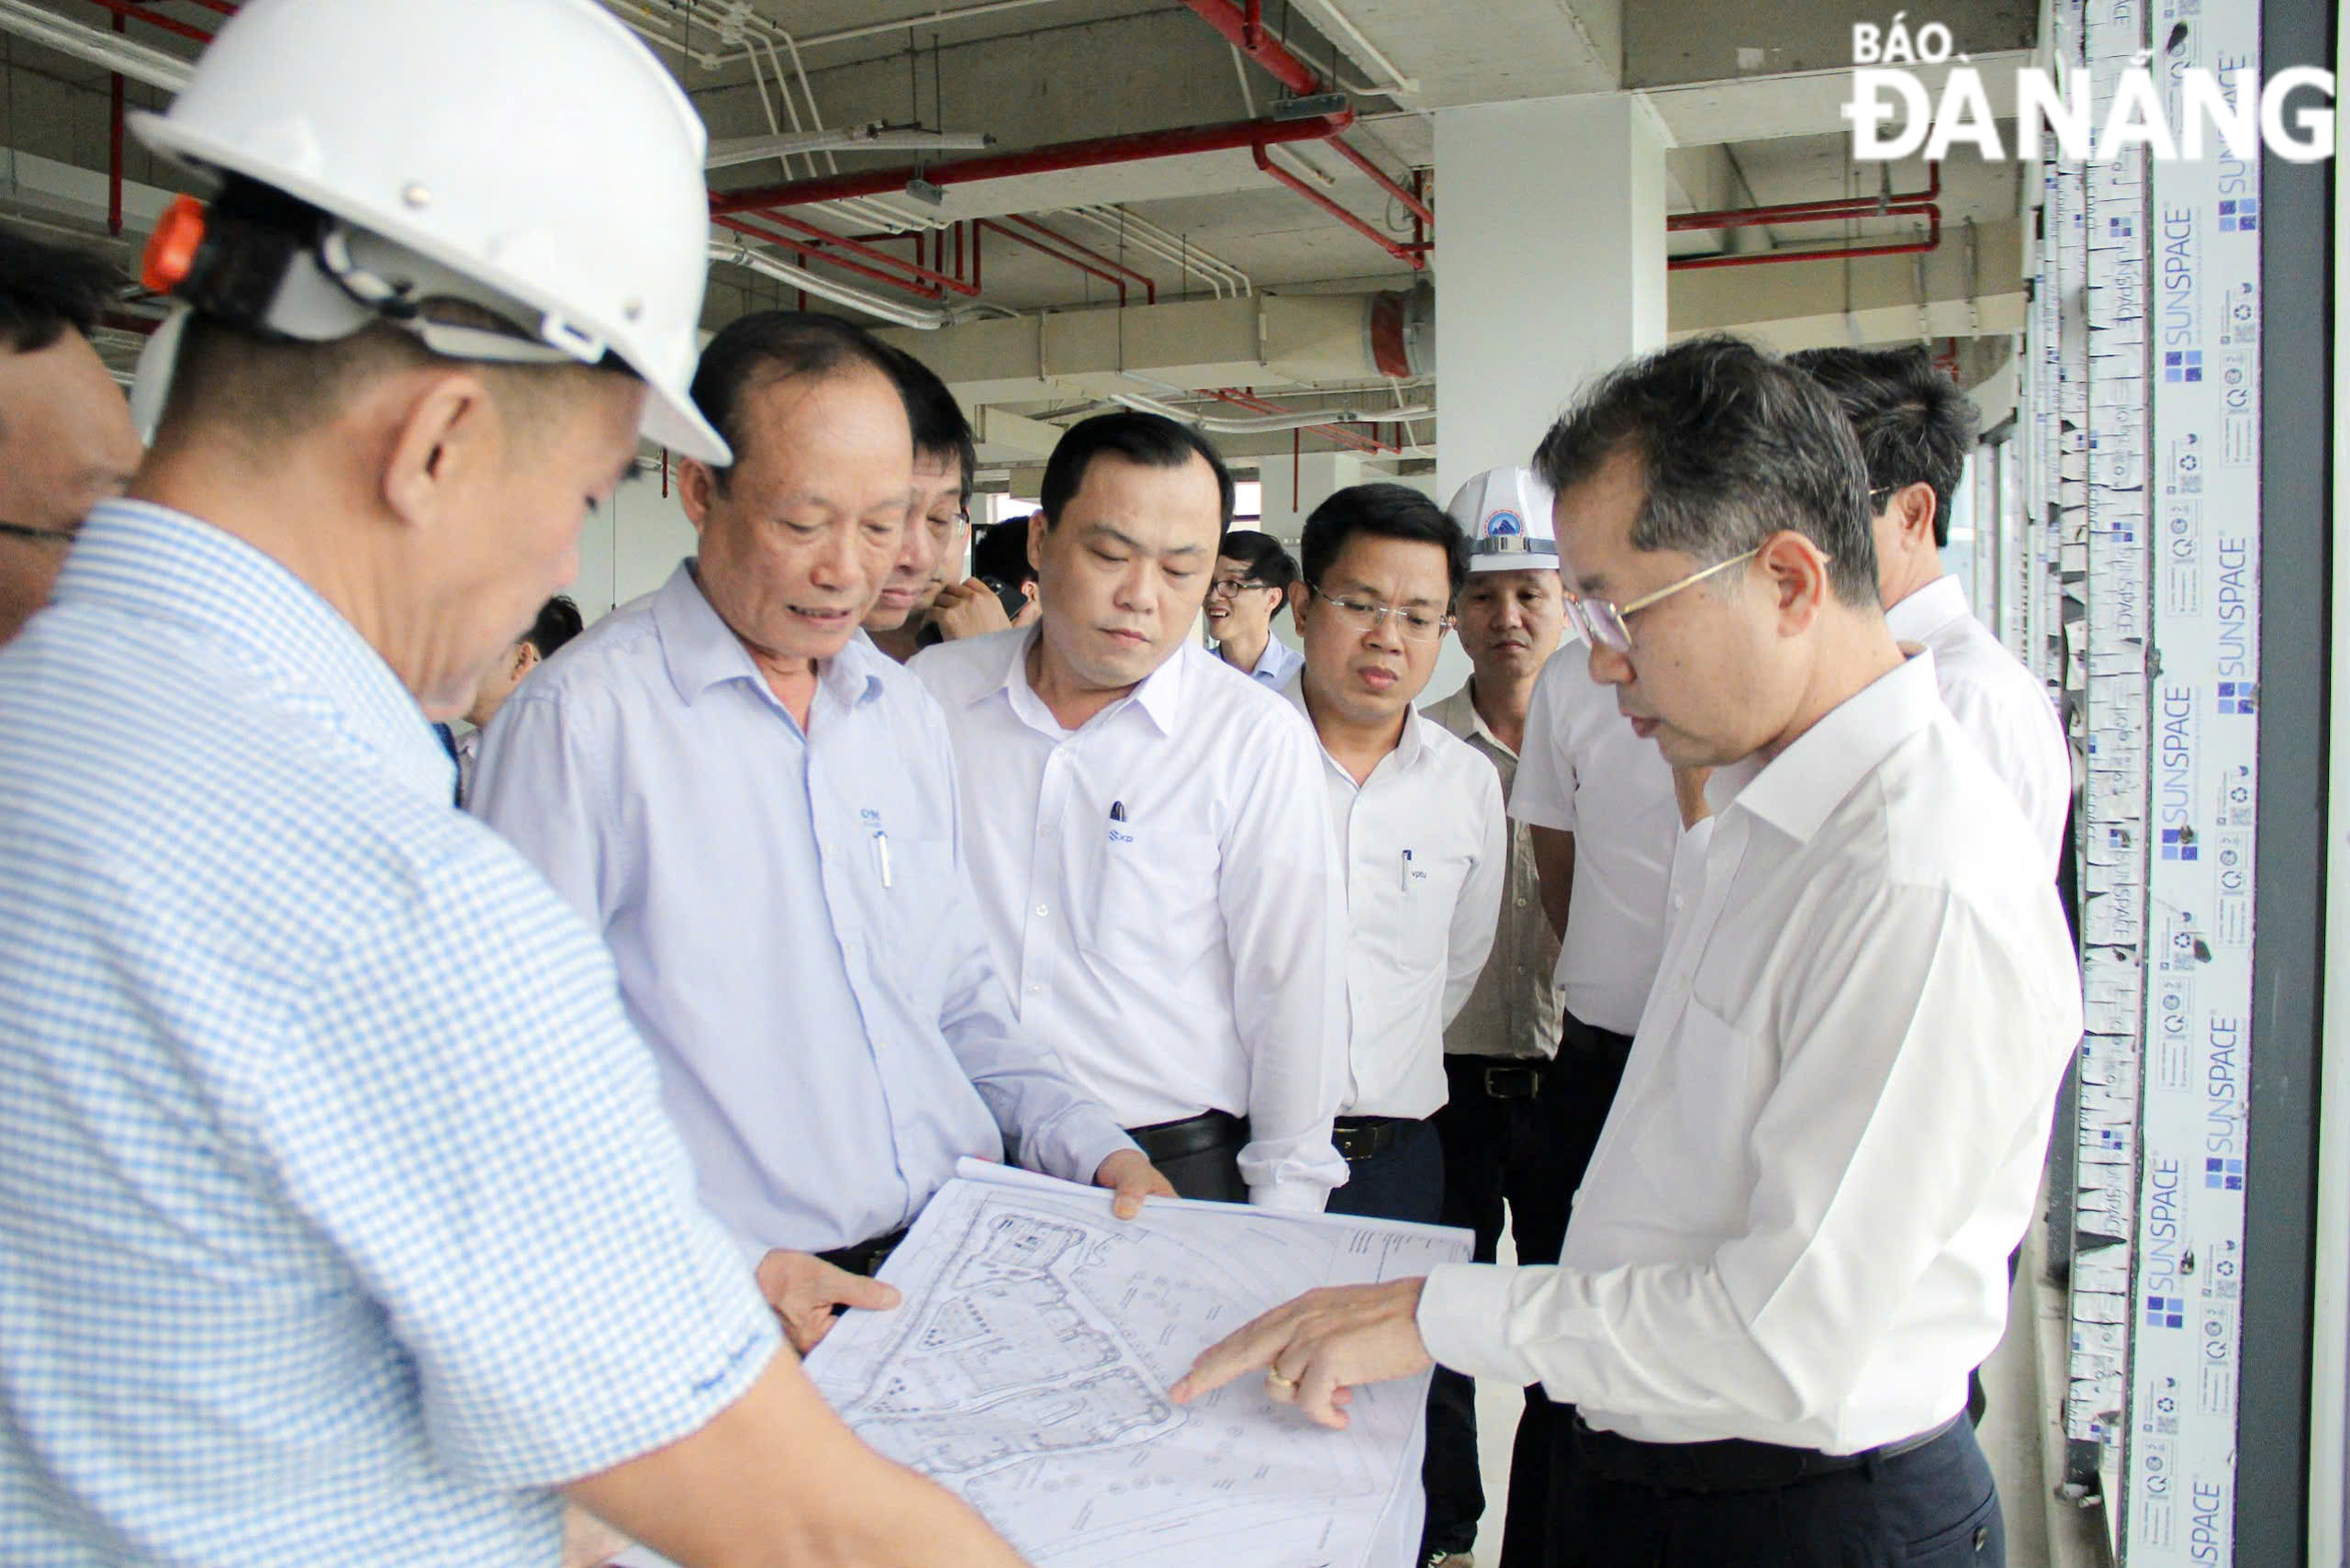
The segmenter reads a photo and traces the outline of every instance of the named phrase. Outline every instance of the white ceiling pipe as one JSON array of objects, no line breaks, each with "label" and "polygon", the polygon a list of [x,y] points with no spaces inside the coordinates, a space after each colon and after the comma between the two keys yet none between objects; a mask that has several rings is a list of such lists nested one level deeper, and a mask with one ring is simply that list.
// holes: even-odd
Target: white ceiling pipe
[{"label": "white ceiling pipe", "polygon": [[1400,409],[1367,412],[1348,409],[1327,409],[1250,417],[1226,417],[1205,414],[1138,395],[1113,393],[1112,400],[1126,407],[1191,424],[1207,432],[1222,434],[1249,434],[1270,433],[1320,425],[1387,422],[1400,420],[1433,418],[1436,412],[1434,407],[1421,406]]},{"label": "white ceiling pipe", "polygon": [[744,243],[712,239],[708,249],[711,261],[741,266],[783,284],[905,327],[933,331],[949,325],[953,319],[948,312],[894,300],[812,271],[800,269]]},{"label": "white ceiling pipe", "polygon": [[1244,272],[1151,222],[1116,207],[1092,206],[1062,209],[1101,228],[1128,244],[1180,266],[1210,285],[1220,298],[1227,286],[1239,296],[1253,295],[1253,284]]},{"label": "white ceiling pipe", "polygon": [[711,142],[705,162],[705,169],[716,169],[789,155],[837,150],[926,151],[981,150],[993,144],[993,138],[979,132],[953,132],[885,127],[876,124],[860,127],[785,132]]},{"label": "white ceiling pipe", "polygon": [[185,89],[193,75],[193,64],[168,53],[56,16],[20,0],[0,0],[0,29],[173,94]]}]

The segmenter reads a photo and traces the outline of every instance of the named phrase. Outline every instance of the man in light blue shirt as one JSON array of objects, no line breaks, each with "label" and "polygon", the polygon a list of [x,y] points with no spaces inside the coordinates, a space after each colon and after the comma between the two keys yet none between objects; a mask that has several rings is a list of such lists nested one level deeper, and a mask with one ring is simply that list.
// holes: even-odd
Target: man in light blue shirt
[{"label": "man in light blue shirt", "polygon": [[[151,454],[125,499],[93,513],[46,609],[0,655],[0,1559],[11,1568],[554,1563],[563,1537],[558,1490],[688,1568],[756,1561],[1016,1562],[968,1508],[858,1444],[806,1382],[724,1231],[694,1204],[688,1163],[659,1111],[654,1067],[619,1007],[609,955],[505,844],[450,808],[453,767],[426,722],[453,716],[521,623],[573,571],[585,510],[610,497],[645,433],[718,462],[725,444],[692,410],[684,373],[703,294],[701,131],[681,90],[642,44],[586,0],[308,0],[247,6],[223,28],[166,118],[141,117],[140,135],[225,178],[197,232],[183,208],[161,266],[189,309]],[[676,223],[671,244],[611,234],[609,178]],[[519,93],[501,64],[526,49],[549,69]],[[383,103],[437,117],[428,139]],[[394,143],[411,194],[385,187]]]},{"label": "man in light blue shirt", "polygon": [[867,1272],[964,1157],[1018,1159],[1051,1175],[1117,1188],[1131,1210],[1145,1193],[1169,1191],[1107,1111],[1083,1095],[1015,1021],[971,903],[946,726],[928,693],[856,631],[898,553],[912,481],[910,429],[887,352],[862,331],[831,318],[770,312],[737,319],[707,347],[694,387],[697,403],[735,445],[732,468],[686,464],[680,491],[701,547],[662,588],[586,633],[508,703],[486,734],[475,802],[612,946],[630,1013],[657,1051],[666,1104],[696,1162],[702,1196],[774,1285],[792,1253],[823,1253],[844,1267]]}]

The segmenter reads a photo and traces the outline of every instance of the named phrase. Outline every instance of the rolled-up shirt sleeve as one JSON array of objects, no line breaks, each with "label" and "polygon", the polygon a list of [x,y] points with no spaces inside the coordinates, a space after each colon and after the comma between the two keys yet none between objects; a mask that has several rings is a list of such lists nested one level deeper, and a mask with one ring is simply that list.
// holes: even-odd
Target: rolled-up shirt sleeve
[{"label": "rolled-up shirt sleeve", "polygon": [[1576,778],[1555,685],[1559,681],[1589,679],[1576,644],[1572,644],[1547,662],[1538,677],[1521,739],[1520,760],[1507,804],[1507,816],[1532,825],[1569,832],[1574,831]]},{"label": "rolled-up shirt sleeve", "polygon": [[1225,868],[1218,893],[1228,944],[1237,1025],[1250,1061],[1249,1140],[1237,1156],[1254,1205],[1318,1213],[1348,1172],[1331,1140],[1332,1123],[1348,1090],[1348,1020],[1344,968],[1344,878],[1324,795],[1318,746],[1303,720],[1272,728],[1265,755],[1242,796],[1222,852]]}]

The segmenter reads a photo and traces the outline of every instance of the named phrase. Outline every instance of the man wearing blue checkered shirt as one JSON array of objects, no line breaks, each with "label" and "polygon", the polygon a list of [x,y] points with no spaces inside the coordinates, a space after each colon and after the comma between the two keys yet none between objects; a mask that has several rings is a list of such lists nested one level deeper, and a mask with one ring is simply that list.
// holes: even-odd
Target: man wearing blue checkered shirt
[{"label": "man wearing blue checkered shirt", "polygon": [[[262,0],[229,23],[149,141],[228,177],[213,206],[154,262],[191,309],[151,454],[130,494],[91,516],[46,608],[0,655],[0,1562],[14,1568],[554,1563],[564,1494],[679,1563],[1017,1563],[959,1502],[858,1445],[806,1382],[730,1239],[701,1209],[601,945],[508,846],[450,807],[453,767],[425,722],[463,710],[482,671],[574,568],[581,520],[633,463],[641,431],[718,462],[726,453],[685,395],[702,292],[700,132],[682,92],[638,42],[587,0]],[[607,246],[606,175],[630,170],[643,211],[694,218],[676,246]],[[465,62],[508,62],[528,47],[557,84],[515,108]],[[365,87],[446,119],[438,142],[371,108]],[[411,183],[405,199],[380,185],[388,136]]]}]

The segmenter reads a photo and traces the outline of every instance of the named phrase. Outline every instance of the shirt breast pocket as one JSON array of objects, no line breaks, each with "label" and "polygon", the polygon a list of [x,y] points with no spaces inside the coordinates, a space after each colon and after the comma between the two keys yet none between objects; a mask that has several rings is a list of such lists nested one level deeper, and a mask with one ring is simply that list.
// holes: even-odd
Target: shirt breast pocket
[{"label": "shirt breast pocket", "polygon": [[1101,843],[1090,889],[1090,907],[1080,910],[1075,939],[1081,949],[1109,964],[1164,973],[1184,971],[1204,956],[1221,934],[1216,907],[1221,855],[1215,838],[1204,834],[1138,828],[1114,823]]},{"label": "shirt breast pocket", "polygon": [[[1427,969],[1432,963],[1439,975],[1443,969],[1442,958],[1449,947],[1450,928],[1471,866],[1468,857],[1419,854],[1400,865],[1404,893],[1396,929],[1384,935],[1396,945],[1389,958],[1408,970]],[[1369,934],[1359,929],[1357,941]]]},{"label": "shirt breast pocket", "polygon": [[1674,1194],[1685,1215],[1703,1227],[1733,1234],[1745,1218],[1745,1195],[1752,1189],[1751,1132],[1767,1084],[1757,1043],[1692,996],[1676,1024],[1660,1083],[1664,1098],[1646,1103],[1632,1148],[1651,1179]]},{"label": "shirt breast pocket", "polygon": [[888,840],[889,863],[882,897],[889,913],[888,940],[877,949],[888,956],[884,961],[902,977],[910,994],[940,983],[954,956],[938,938],[960,890],[951,839]]}]

